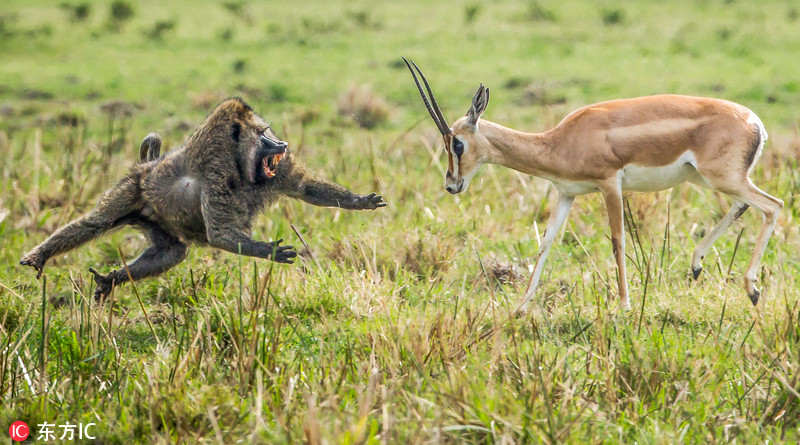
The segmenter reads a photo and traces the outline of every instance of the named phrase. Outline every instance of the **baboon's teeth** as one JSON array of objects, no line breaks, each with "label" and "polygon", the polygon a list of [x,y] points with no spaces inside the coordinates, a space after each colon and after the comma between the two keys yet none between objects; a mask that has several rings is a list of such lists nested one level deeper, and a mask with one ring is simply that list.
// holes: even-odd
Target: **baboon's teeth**
[{"label": "baboon's teeth", "polygon": [[271,156],[263,158],[262,163],[262,167],[266,176],[270,179],[276,175],[276,168],[284,154],[282,153]]},{"label": "baboon's teeth", "polygon": [[262,161],[262,168],[267,178],[271,178],[275,176],[275,169],[269,165],[269,161],[270,159],[269,157],[265,157]]}]

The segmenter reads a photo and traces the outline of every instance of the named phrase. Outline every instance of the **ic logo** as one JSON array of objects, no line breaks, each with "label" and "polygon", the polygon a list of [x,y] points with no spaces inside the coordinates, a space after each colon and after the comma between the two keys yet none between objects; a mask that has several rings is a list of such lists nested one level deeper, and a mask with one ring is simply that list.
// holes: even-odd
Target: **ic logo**
[{"label": "ic logo", "polygon": [[11,439],[17,442],[20,442],[24,440],[29,436],[30,430],[28,426],[25,422],[21,421],[17,421],[12,423],[9,429],[9,432]]}]

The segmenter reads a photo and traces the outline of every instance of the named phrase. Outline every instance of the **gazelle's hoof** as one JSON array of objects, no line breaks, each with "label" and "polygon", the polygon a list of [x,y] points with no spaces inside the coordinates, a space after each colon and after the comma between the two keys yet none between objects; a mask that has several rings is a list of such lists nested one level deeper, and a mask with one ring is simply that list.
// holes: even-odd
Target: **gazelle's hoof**
[{"label": "gazelle's hoof", "polygon": [[702,271],[702,266],[698,267],[699,268],[692,267],[692,271],[693,279],[696,280],[697,280],[699,276]]},{"label": "gazelle's hoof", "polygon": [[756,288],[754,287],[752,292],[748,292],[748,296],[750,299],[753,305],[756,306],[759,300],[760,295],[760,291]]}]

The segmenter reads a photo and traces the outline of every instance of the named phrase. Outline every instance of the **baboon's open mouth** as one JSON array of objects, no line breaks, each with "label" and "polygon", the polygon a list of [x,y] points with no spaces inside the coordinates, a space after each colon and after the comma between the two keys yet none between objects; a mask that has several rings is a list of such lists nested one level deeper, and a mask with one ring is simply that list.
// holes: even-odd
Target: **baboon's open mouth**
[{"label": "baboon's open mouth", "polygon": [[268,178],[273,178],[276,174],[276,169],[281,159],[286,153],[281,153],[272,156],[268,156],[262,159],[262,167],[265,174]]}]

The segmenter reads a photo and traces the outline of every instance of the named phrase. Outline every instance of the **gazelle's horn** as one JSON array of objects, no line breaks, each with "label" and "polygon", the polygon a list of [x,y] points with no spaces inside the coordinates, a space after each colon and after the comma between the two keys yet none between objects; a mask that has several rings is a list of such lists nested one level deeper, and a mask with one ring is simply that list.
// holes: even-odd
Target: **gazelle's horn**
[{"label": "gazelle's horn", "polygon": [[[413,61],[409,62],[405,57],[402,58],[411,72],[415,83],[429,113],[436,124],[441,134],[444,136],[452,133],[449,126],[443,116],[430,87],[423,73]],[[427,96],[424,92],[415,72],[415,68],[421,78],[427,91]]]}]

